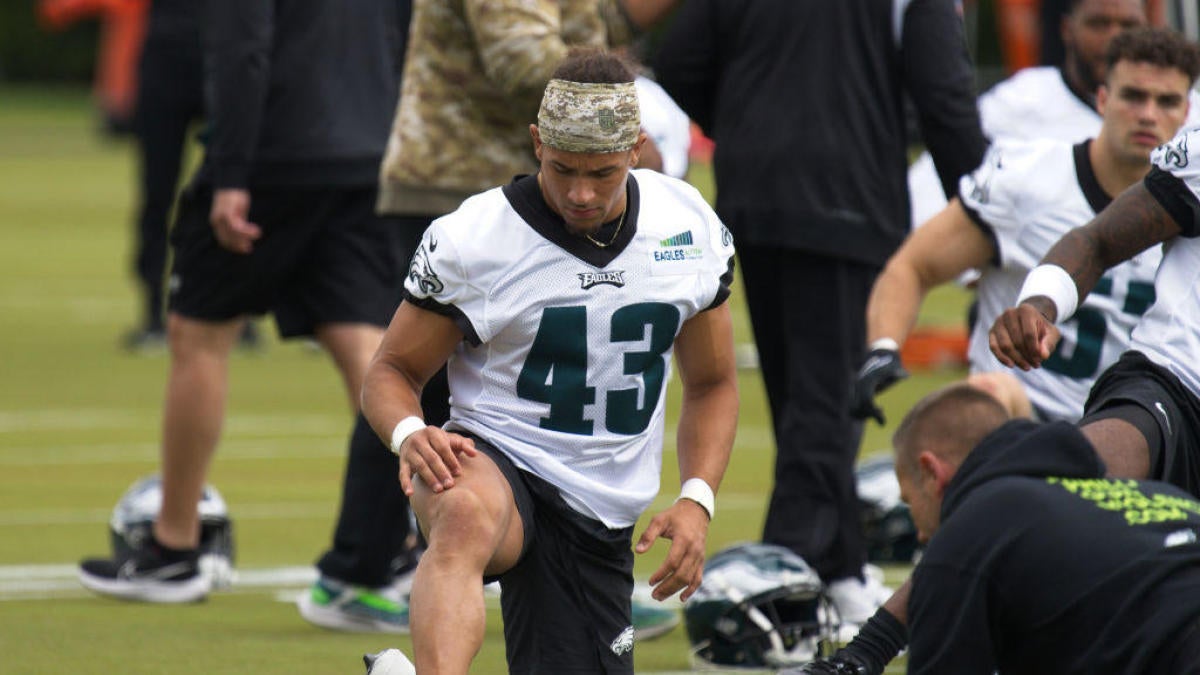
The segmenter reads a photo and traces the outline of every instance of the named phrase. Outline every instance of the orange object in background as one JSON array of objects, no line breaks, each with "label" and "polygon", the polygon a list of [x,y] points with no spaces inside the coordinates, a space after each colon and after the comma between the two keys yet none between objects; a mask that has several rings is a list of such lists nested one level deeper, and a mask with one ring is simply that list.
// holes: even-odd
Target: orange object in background
[{"label": "orange object in background", "polygon": [[93,92],[108,124],[115,129],[127,128],[132,122],[136,100],[138,62],[145,33],[149,0],[39,0],[36,8],[41,26],[49,30],[60,31],[81,20],[97,17],[102,23],[94,80]]},{"label": "orange object in background", "polygon": [[[1039,0],[996,0],[997,24],[1002,55],[1006,71],[1012,73],[1023,68],[1038,65],[1040,61],[1040,44],[1041,36]],[[1052,30],[1059,30],[1056,25]]]},{"label": "orange object in background", "polygon": [[911,371],[929,370],[947,367],[967,366],[968,338],[966,327],[958,327],[918,327],[906,338],[901,350],[901,360],[904,366]]}]

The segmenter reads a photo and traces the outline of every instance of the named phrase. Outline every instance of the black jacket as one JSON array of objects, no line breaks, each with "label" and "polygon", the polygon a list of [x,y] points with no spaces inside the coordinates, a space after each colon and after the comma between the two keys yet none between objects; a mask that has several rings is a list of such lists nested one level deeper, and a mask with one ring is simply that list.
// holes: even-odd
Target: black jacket
[{"label": "black jacket", "polygon": [[1012,421],[987,437],[966,459],[946,489],[941,510],[942,523],[914,572],[909,612],[910,637],[909,674],[989,675],[993,673],[1107,675],[1169,672],[1161,659],[1170,659],[1173,636],[1200,614],[1200,503],[1175,486],[1149,481],[1113,481],[1102,479],[1104,467],[1086,439],[1071,424],[1042,424]]},{"label": "black jacket", "polygon": [[974,77],[954,0],[688,0],[667,30],[654,64],[658,81],[715,142],[716,211],[742,244],[782,246],[873,264],[883,264],[911,229],[906,178],[908,144],[904,108],[905,91],[915,103],[922,134],[932,154],[948,196],[955,194],[956,178],[980,165],[986,145],[975,104]]},{"label": "black jacket", "polygon": [[208,0],[203,32],[212,124],[203,172],[219,187],[278,186],[367,186],[376,184],[380,162],[387,140],[398,95],[407,16],[401,16],[408,3],[397,0]]}]

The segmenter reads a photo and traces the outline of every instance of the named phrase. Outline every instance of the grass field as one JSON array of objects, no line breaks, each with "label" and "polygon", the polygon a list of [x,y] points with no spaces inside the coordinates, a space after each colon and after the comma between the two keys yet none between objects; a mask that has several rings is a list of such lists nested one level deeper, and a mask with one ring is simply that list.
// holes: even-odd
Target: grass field
[{"label": "grass field", "polygon": [[[196,606],[153,606],[122,603],[88,595],[72,579],[78,558],[108,552],[106,519],[119,494],[135,479],[155,471],[166,356],[127,356],[117,348],[118,335],[136,321],[135,295],[129,267],[134,168],[131,145],[96,136],[86,91],[0,89],[0,342],[0,622],[0,673],[360,673],[359,654],[389,646],[409,647],[408,637],[332,634],[304,624],[290,602],[311,573],[307,568],[327,543],[337,508],[345,439],[351,419],[340,383],[326,359],[299,345],[270,342],[264,354],[237,354],[232,367],[229,416],[211,480],[223,492],[235,521],[241,584]],[[711,531],[710,550],[758,536],[770,483],[773,447],[759,374],[750,370],[742,374],[742,413],[736,448]],[[687,638],[679,628],[662,639],[637,646],[638,672],[684,671],[689,667]],[[923,393],[962,374],[941,372],[915,376],[882,398],[891,424]],[[475,672],[504,672],[499,611],[490,611],[488,635]],[[962,317],[963,295],[952,290],[938,293],[922,320],[952,324]],[[667,505],[677,489],[673,447],[666,448],[664,492],[656,506]],[[865,455],[887,448],[889,430],[870,425],[863,446]],[[638,577],[647,577],[666,548],[661,545],[638,561]],[[750,340],[743,309],[735,295],[740,342]],[[889,578],[897,582],[906,570],[889,568]],[[701,169],[693,177],[702,187],[709,181]]]}]

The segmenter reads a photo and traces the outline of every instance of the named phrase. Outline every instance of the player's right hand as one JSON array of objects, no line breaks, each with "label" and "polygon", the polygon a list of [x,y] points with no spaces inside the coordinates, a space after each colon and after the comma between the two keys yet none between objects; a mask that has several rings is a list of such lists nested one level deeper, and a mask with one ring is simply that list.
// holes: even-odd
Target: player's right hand
[{"label": "player's right hand", "polygon": [[247,219],[249,214],[251,199],[249,191],[242,189],[231,188],[215,190],[210,215],[210,223],[213,229],[215,238],[222,247],[235,253],[248,254],[252,251],[254,242],[262,236],[261,228]]},{"label": "player's right hand", "polygon": [[1053,303],[1041,296],[1035,296],[1012,308],[1006,309],[995,321],[989,333],[989,347],[998,360],[1007,367],[1015,367],[1025,371],[1039,367],[1052,353],[1060,338],[1060,333],[1048,311],[1053,313]]},{"label": "player's right hand", "polygon": [[437,426],[427,426],[426,428],[413,433],[404,441],[399,450],[399,479],[404,493],[411,497],[414,491],[412,479],[414,474],[435,493],[452,488],[455,483],[454,478],[462,474],[462,465],[458,457],[461,453],[471,457],[478,455],[473,440],[458,434],[447,432]]},{"label": "player's right hand", "polygon": [[858,372],[852,385],[850,413],[857,419],[874,418],[881,426],[887,422],[882,410],[874,403],[875,395],[908,376],[901,362],[898,350],[883,348],[877,348],[870,351]]}]

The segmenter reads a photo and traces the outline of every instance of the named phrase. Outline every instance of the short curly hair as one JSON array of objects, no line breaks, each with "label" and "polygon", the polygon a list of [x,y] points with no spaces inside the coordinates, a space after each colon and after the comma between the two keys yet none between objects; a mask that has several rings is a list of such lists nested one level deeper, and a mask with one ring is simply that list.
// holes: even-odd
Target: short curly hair
[{"label": "short curly hair", "polygon": [[1159,67],[1176,69],[1186,74],[1190,83],[1194,83],[1200,74],[1200,49],[1183,35],[1171,29],[1151,27],[1138,27],[1124,30],[1113,38],[1106,51],[1106,61],[1108,72],[1112,73],[1115,65],[1121,61],[1150,64]]}]

